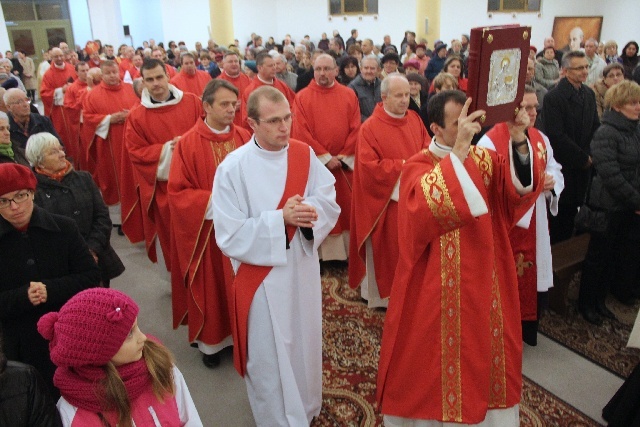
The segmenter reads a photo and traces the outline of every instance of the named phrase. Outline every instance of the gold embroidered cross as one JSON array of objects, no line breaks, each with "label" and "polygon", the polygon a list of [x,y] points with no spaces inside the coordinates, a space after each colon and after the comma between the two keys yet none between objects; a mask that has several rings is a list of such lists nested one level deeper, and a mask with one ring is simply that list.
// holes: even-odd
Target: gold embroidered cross
[{"label": "gold embroidered cross", "polygon": [[530,261],[524,261],[524,254],[522,253],[518,253],[516,257],[516,269],[518,277],[522,277],[524,274],[524,270],[525,268],[529,268],[533,266],[533,263]]},{"label": "gold embroidered cross", "polygon": [[539,142],[537,143],[538,153],[538,157],[546,162],[547,158],[547,152],[546,147],[543,143]]}]

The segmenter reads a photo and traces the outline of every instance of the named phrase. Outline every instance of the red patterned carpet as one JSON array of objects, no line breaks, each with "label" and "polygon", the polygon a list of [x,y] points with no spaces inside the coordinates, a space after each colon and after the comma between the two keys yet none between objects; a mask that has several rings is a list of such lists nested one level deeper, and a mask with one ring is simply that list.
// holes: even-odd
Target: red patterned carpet
[{"label": "red patterned carpet", "polygon": [[[376,411],[375,398],[376,380],[379,351],[385,312],[379,309],[375,310],[368,309],[359,296],[359,290],[355,291],[350,289],[347,284],[346,268],[326,267],[322,277],[323,293],[323,407],[320,415],[311,426],[382,426],[382,417]],[[523,384],[522,400],[520,410],[521,426],[598,426],[594,421],[525,377]]]}]

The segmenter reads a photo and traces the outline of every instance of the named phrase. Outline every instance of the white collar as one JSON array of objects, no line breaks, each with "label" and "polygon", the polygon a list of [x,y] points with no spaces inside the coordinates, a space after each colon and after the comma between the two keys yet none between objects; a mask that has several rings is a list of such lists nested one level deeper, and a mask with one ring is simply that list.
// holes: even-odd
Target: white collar
[{"label": "white collar", "polygon": [[435,136],[432,140],[431,144],[429,146],[429,151],[439,158],[443,158],[447,155],[451,153],[453,148],[452,147],[444,146],[440,144],[436,141],[436,137]]},{"label": "white collar", "polygon": [[174,94],[174,98],[168,101],[157,103],[153,103],[146,87],[143,89],[141,97],[141,104],[145,107],[150,109],[173,105],[178,104],[182,100],[183,96],[183,92],[171,84],[168,85],[170,93]]}]

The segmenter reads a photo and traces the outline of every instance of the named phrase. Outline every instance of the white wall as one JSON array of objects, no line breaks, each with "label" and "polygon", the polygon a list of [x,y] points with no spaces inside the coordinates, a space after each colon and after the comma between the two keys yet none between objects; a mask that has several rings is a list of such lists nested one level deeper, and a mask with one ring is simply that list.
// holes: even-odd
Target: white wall
[{"label": "white wall", "polygon": [[4,57],[4,52],[11,49],[9,38],[3,11],[1,1],[0,4],[0,52],[2,52]]},{"label": "white wall", "polygon": [[72,31],[75,44],[84,47],[87,41],[94,39],[92,32],[89,10],[87,1],[76,1],[72,0],[68,2],[70,14],[70,18],[72,25]]},{"label": "white wall", "polygon": [[[124,40],[120,2],[119,0],[87,0],[91,17],[91,22],[93,38],[101,40],[102,44],[112,44],[117,46]],[[84,46],[85,40],[81,40],[77,43]]]},{"label": "white wall", "polygon": [[246,45],[253,31],[263,37],[265,43],[270,35],[280,43],[286,34],[291,34],[293,41],[299,41],[306,34],[310,35],[312,41],[316,44],[324,31],[331,39],[333,30],[337,29],[345,41],[349,38],[351,29],[355,28],[359,29],[359,38],[372,38],[375,44],[381,44],[384,34],[390,34],[393,43],[400,44],[405,30],[415,27],[415,20],[416,0],[379,0],[378,20],[371,16],[363,16],[361,21],[358,16],[348,15],[345,21],[343,16],[328,18],[328,1],[324,0],[305,1],[299,0],[273,0],[265,2],[250,0],[233,0],[234,14],[234,31],[241,44]]},{"label": "white wall", "polygon": [[[603,24],[601,34],[601,40],[615,39],[620,47],[628,41],[638,37],[637,26],[633,20],[640,15],[640,0],[619,0],[605,3],[601,0],[542,0],[542,9],[539,18],[537,13],[520,13],[515,15],[500,13],[494,13],[492,18],[487,17],[487,0],[464,0],[464,8],[457,2],[442,0],[441,19],[441,39],[448,43],[455,38],[459,38],[462,33],[469,33],[470,28],[474,27],[517,23],[523,25],[530,25],[532,29],[532,42],[536,47],[541,47],[545,37],[552,35],[554,16],[603,16]],[[561,48],[563,43],[557,42]]]},{"label": "white wall", "polygon": [[[120,0],[120,4],[122,19],[122,25],[129,25],[130,29],[130,33],[135,47],[142,46],[142,42],[151,38],[158,42],[163,41],[163,27],[161,5],[161,0]],[[122,43],[131,44],[131,38],[122,36]]]},{"label": "white wall", "polygon": [[156,38],[156,41],[163,41],[166,48],[168,45],[168,41],[172,40],[176,42],[180,41],[184,41],[190,50],[195,48],[195,42],[200,41],[204,46],[209,38],[210,17],[208,0],[180,0],[179,2],[175,0],[160,0],[162,27],[164,31],[161,39]]}]

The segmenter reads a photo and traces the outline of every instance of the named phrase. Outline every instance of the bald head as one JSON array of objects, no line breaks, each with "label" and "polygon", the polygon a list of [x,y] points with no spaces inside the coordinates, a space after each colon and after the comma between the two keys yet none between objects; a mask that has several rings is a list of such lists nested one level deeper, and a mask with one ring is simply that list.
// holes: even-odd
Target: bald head
[{"label": "bald head", "polygon": [[382,81],[381,88],[381,95],[384,108],[386,112],[396,115],[404,115],[409,107],[410,93],[410,85],[405,75],[396,72],[390,74]]},{"label": "bald head", "polygon": [[54,63],[56,65],[59,67],[63,66],[64,62],[64,52],[59,48],[53,48],[50,55],[51,59]]}]

